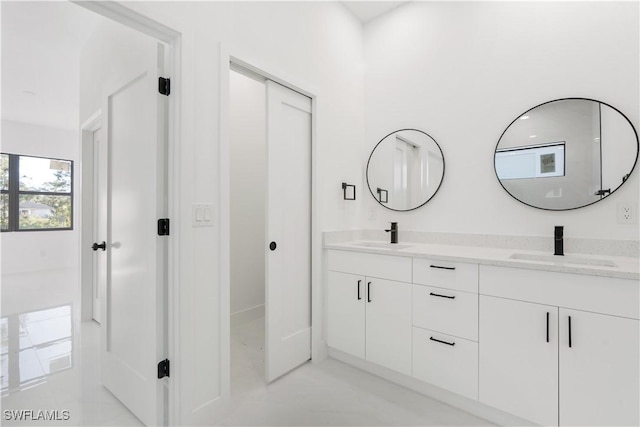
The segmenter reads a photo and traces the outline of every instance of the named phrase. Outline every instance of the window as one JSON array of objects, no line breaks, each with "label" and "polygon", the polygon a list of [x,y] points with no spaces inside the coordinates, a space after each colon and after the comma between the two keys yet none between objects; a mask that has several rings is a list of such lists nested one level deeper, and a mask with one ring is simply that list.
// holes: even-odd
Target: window
[{"label": "window", "polygon": [[1,194],[0,217],[0,223],[2,231],[54,230],[72,229],[73,205],[72,191],[73,187],[73,161],[65,160],[16,155],[12,154],[1,154],[1,169],[0,188]]}]

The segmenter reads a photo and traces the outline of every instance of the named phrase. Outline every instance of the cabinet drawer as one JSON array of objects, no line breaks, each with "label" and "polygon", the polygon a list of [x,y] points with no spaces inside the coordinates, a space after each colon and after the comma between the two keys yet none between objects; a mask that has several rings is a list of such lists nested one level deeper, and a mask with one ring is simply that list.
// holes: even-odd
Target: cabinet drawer
[{"label": "cabinet drawer", "polygon": [[633,280],[586,275],[483,265],[480,268],[480,294],[532,302],[638,319],[640,315],[639,302],[640,295],[638,281]]},{"label": "cabinet drawer", "polygon": [[478,340],[478,294],[448,289],[423,286],[413,284],[413,325],[424,328],[468,339],[474,341]]},{"label": "cabinet drawer", "polygon": [[414,283],[443,288],[446,288],[471,292],[477,292],[478,288],[478,265],[474,264],[435,260],[419,258],[413,258],[413,279]]},{"label": "cabinet drawer", "polygon": [[383,255],[348,251],[328,250],[328,270],[354,274],[359,274],[379,278],[407,282],[411,282],[411,258],[407,257]]},{"label": "cabinet drawer", "polygon": [[419,328],[413,327],[413,377],[437,386],[473,399],[478,399],[478,344],[475,342]]}]

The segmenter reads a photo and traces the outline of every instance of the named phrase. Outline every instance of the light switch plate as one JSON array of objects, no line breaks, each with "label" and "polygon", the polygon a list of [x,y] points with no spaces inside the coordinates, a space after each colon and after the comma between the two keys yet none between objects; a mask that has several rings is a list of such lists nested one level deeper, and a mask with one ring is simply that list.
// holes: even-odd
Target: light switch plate
[{"label": "light switch plate", "polygon": [[214,227],[214,208],[213,204],[198,203],[192,205],[192,225],[195,227]]}]

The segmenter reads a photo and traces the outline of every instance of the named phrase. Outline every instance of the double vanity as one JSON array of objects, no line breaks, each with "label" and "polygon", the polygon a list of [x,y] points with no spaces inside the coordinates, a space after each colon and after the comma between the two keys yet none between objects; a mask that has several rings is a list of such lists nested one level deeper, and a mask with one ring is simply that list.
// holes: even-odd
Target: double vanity
[{"label": "double vanity", "polygon": [[331,356],[368,370],[404,385],[499,422],[512,423],[520,420],[542,425],[639,425],[639,348],[640,290],[637,258],[569,254],[561,257],[542,252],[469,246],[357,240],[326,244],[326,339]]},{"label": "double vanity", "polygon": [[[624,249],[631,241],[590,241],[574,238],[565,255],[562,226],[555,227],[554,250],[535,251],[506,248],[546,248],[537,238],[473,235],[452,235],[449,244],[437,244],[444,233],[433,233],[427,238],[414,231],[408,234],[423,244],[397,240],[397,226],[391,225],[391,244],[378,239],[325,239],[326,340],[331,356],[501,424],[534,424],[554,426],[595,425],[640,425],[639,381],[640,371],[640,298],[638,248]],[[605,103],[587,98],[564,98],[543,103],[516,116],[499,138],[494,155],[494,169],[499,183],[515,200],[540,211],[571,211],[605,200],[628,180],[637,162],[640,143],[631,121],[617,109]],[[386,209],[398,212],[414,211],[434,199],[445,177],[445,153],[430,135],[417,129],[401,129],[387,135],[371,150],[365,177],[371,196]],[[612,247],[625,256],[591,256],[595,252],[606,253]],[[616,221],[620,224],[633,224],[632,215],[620,214]],[[501,244],[473,244],[486,237]],[[578,243],[587,245],[574,251]]]}]

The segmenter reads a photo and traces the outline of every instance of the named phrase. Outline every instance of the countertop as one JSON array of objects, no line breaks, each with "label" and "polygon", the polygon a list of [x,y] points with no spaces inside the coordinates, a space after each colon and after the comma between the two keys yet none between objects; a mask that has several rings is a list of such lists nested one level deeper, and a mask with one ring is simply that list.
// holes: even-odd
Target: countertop
[{"label": "countertop", "polygon": [[402,242],[396,247],[390,244],[388,248],[363,246],[367,244],[384,244],[389,242],[357,240],[337,243],[325,244],[323,248],[328,249],[410,257],[427,258],[436,260],[464,262],[498,266],[590,275],[635,280],[640,280],[640,260],[636,258],[567,253],[563,256],[554,257],[551,253],[513,249],[494,248],[454,245],[431,244]]}]

